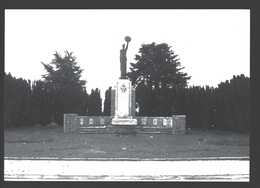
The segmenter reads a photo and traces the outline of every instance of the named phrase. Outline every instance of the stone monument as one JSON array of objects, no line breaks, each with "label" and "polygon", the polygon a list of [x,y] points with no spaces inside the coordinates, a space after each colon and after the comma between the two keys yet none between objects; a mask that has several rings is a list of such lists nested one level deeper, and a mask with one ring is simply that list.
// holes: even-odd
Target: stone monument
[{"label": "stone monument", "polygon": [[127,42],[126,47],[123,43],[123,47],[120,51],[120,76],[114,87],[111,91],[111,116],[80,116],[77,114],[64,114],[64,133],[69,133],[73,132],[82,133],[111,133],[136,134],[136,132],[141,133],[158,133],[185,134],[186,126],[186,115],[173,115],[170,117],[155,117],[139,116],[135,116],[135,88],[133,88],[131,82],[127,76],[127,60],[126,55],[129,44],[131,37],[125,37],[125,41]]},{"label": "stone monument", "polygon": [[126,71],[127,67],[126,65],[127,61],[126,54],[128,47],[129,43],[131,40],[131,38],[127,36],[125,40],[127,43],[126,48],[124,43],[122,46],[124,47],[120,50],[120,68],[121,74],[119,79],[116,84],[116,86],[112,89],[111,98],[111,116],[113,116],[112,121],[112,125],[137,125],[137,119],[134,118],[135,114],[135,90],[132,86],[131,82],[127,76]]}]

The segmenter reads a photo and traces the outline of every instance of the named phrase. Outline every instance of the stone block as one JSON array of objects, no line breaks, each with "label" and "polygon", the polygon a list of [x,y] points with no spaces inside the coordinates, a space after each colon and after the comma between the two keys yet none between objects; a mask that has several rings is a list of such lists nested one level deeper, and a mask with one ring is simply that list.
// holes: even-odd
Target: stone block
[{"label": "stone block", "polygon": [[173,115],[172,118],[173,123],[172,130],[172,134],[185,134],[186,130],[186,116],[184,115]]},{"label": "stone block", "polygon": [[146,118],[142,118],[141,121],[141,125],[146,125]]},{"label": "stone block", "polygon": [[89,123],[87,124],[92,125],[94,124],[94,119],[93,118],[89,118]]},{"label": "stone block", "polygon": [[112,125],[137,125],[137,119],[129,118],[113,118],[112,121]]},{"label": "stone block", "polygon": [[78,115],[76,114],[64,114],[64,118],[63,127],[64,133],[68,133],[75,132],[78,125],[80,123],[78,119]]},{"label": "stone block", "polygon": [[157,126],[157,121],[158,123],[157,118],[153,118],[153,125],[156,126]]},{"label": "stone block", "polygon": [[102,116],[100,119],[100,123],[101,125],[105,124],[105,120]]}]

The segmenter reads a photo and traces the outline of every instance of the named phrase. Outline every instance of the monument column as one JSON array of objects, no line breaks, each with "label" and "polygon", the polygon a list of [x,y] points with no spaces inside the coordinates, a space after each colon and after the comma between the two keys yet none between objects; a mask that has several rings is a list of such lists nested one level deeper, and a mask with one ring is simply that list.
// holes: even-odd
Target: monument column
[{"label": "monument column", "polygon": [[132,86],[131,82],[127,76],[126,71],[126,63],[127,61],[126,54],[128,47],[129,42],[131,41],[131,37],[125,37],[125,41],[127,42],[126,48],[124,44],[122,45],[123,47],[120,51],[120,67],[121,75],[119,79],[111,93],[111,115],[114,116],[112,120],[112,124],[115,125],[137,125],[137,119],[133,118],[135,110],[135,105],[133,105],[133,96],[135,96],[135,91]]}]

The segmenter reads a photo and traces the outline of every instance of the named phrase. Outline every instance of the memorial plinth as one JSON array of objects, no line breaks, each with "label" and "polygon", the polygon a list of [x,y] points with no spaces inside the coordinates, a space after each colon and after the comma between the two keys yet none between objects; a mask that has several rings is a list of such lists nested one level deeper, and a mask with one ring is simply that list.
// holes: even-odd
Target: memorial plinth
[{"label": "memorial plinth", "polygon": [[116,85],[112,90],[111,101],[111,110],[113,118],[112,121],[112,125],[137,125],[137,119],[134,119],[135,113],[135,90],[132,86],[130,80],[126,79],[119,79]]}]

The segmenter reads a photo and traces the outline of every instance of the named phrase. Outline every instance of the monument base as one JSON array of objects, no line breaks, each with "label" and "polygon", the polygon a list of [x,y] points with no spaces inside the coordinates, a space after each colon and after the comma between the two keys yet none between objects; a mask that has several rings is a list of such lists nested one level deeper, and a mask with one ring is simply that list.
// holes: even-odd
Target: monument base
[{"label": "monument base", "polygon": [[[64,114],[64,133],[70,133],[74,132],[79,133],[104,133],[102,134],[109,133],[114,134],[124,130],[135,131],[138,133],[155,133],[179,135],[185,134],[186,130],[186,115],[174,115],[170,117],[152,117],[136,116],[132,118],[130,116],[126,117],[114,116],[78,116],[78,114]],[[135,124],[137,120],[137,125]],[[113,126],[112,119],[114,124]]]},{"label": "monument base", "polygon": [[114,125],[137,125],[137,119],[129,118],[113,118],[111,124]]}]

